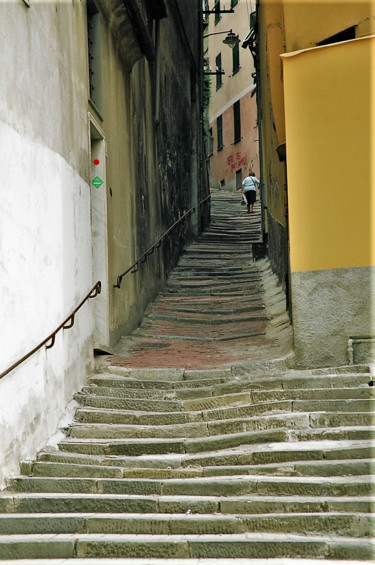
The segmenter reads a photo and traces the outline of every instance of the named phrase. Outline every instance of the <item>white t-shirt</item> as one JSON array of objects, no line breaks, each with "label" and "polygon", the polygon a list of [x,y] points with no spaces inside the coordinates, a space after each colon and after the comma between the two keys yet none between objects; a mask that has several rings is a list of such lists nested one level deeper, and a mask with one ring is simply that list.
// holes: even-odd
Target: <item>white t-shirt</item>
[{"label": "white t-shirt", "polygon": [[248,191],[249,190],[256,190],[256,185],[259,184],[260,184],[260,182],[257,178],[252,176],[247,176],[243,181],[244,192]]}]

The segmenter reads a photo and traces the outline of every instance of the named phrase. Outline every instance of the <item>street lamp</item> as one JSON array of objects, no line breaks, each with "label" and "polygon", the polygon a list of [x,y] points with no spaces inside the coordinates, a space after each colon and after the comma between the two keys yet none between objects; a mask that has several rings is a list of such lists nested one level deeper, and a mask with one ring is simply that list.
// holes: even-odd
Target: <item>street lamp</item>
[{"label": "street lamp", "polygon": [[235,35],[232,30],[227,30],[223,31],[210,33],[205,35],[203,35],[203,40],[204,39],[210,36],[227,33],[227,35],[225,39],[224,38],[223,43],[227,45],[232,49],[241,42],[238,35]]}]

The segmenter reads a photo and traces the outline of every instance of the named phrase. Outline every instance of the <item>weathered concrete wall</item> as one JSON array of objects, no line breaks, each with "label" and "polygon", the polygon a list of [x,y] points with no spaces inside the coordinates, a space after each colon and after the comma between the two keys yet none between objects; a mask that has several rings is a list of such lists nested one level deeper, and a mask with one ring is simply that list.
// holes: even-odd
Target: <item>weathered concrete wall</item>
[{"label": "weathered concrete wall", "polygon": [[[199,9],[188,11],[184,2],[180,2],[181,13],[173,0],[166,2],[167,16],[153,23],[155,61],[143,57],[133,65],[130,73],[123,72],[123,107],[118,106],[112,123],[122,122],[129,128],[120,142],[115,136],[108,144],[108,174],[117,178],[116,195],[112,181],[112,196],[106,196],[109,200],[109,229],[114,234],[109,239],[109,280],[116,284],[117,277],[158,240],[182,215],[193,207],[197,210],[191,219],[180,225],[166,241],[139,268],[137,274],[128,274],[119,289],[109,288],[111,320],[111,343],[115,343],[123,333],[130,331],[140,323],[147,305],[163,287],[168,273],[177,261],[191,235],[198,218],[200,171],[198,162],[200,127],[200,84],[199,45],[197,41]],[[110,86],[112,78],[108,76],[107,109],[103,129],[107,130],[113,107],[113,90]],[[109,58],[113,58],[113,50],[108,50]],[[114,151],[117,155],[115,162],[111,159]]]},{"label": "weathered concrete wall", "polygon": [[[87,90],[85,50],[85,13],[81,3],[33,3],[29,9],[21,2],[14,0],[2,4],[0,27],[3,46],[0,57],[3,78],[0,85],[0,132],[3,187],[0,198],[2,217],[0,232],[1,310],[0,341],[1,345],[0,374],[54,331],[74,309],[92,287],[90,195],[86,181],[88,160],[86,118]],[[6,475],[16,470],[20,459],[31,456],[56,428],[58,420],[73,392],[82,384],[92,359],[92,325],[91,304],[86,304],[77,315],[74,327],[59,333],[54,348],[49,350],[42,349],[27,362],[0,380],[0,486]]]},{"label": "weathered concrete wall", "polygon": [[[352,268],[292,273],[292,290],[295,358],[296,367],[324,367],[349,364],[348,349],[348,339],[355,337],[365,337],[374,335],[373,307],[375,303],[375,267]],[[366,363],[372,360],[366,358]]]}]

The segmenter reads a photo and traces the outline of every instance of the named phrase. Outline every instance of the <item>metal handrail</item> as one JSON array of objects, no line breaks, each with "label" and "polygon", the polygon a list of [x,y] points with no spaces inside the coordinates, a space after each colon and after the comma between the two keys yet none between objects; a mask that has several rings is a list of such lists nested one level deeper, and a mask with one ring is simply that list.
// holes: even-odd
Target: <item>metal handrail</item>
[{"label": "metal handrail", "polygon": [[47,350],[54,346],[56,334],[62,329],[70,329],[74,324],[75,319],[75,315],[78,311],[88,299],[94,298],[101,293],[101,283],[99,280],[95,285],[75,309],[60,325],[60,326],[31,351],[24,356],[16,362],[6,370],[0,374],[0,379],[4,377],[31,356],[37,351],[45,345]]},{"label": "metal handrail", "polygon": [[150,248],[146,251],[125,271],[117,277],[117,284],[112,286],[115,288],[120,288],[121,286],[122,280],[129,272],[134,273],[138,272],[139,264],[145,262],[148,256],[152,254],[156,248],[159,248],[163,241],[176,226],[188,217],[189,217],[195,212],[195,208],[193,207],[184,214],[175,222],[170,227]]},{"label": "metal handrail", "polygon": [[211,194],[208,195],[208,196],[199,202],[199,206],[201,206],[207,201],[211,199]]},{"label": "metal handrail", "polygon": [[[144,263],[149,255],[152,255],[155,249],[159,248],[163,241],[169,234],[177,225],[195,212],[195,208],[193,207],[180,217],[150,248],[146,251],[125,271],[117,277],[117,284],[113,285],[114,288],[121,288],[122,279],[130,272],[133,274],[137,272],[139,268],[139,264]],[[205,202],[211,198],[211,194],[207,197],[198,203],[201,207]]]}]

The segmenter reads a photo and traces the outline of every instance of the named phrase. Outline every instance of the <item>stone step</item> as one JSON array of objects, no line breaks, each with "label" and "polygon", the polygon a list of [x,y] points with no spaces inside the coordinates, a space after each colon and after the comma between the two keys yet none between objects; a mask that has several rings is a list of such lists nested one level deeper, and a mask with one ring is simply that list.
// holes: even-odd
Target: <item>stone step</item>
[{"label": "stone step", "polygon": [[154,479],[119,479],[68,477],[16,477],[9,479],[9,488],[16,492],[61,492],[148,495],[153,494],[179,496],[185,495],[198,496],[237,496],[254,494],[271,496],[305,496],[309,495],[320,496],[371,496],[375,494],[375,485],[370,475],[365,475],[350,477],[310,477],[246,475],[225,477],[206,477],[158,480]]},{"label": "stone step", "polygon": [[129,398],[146,398],[162,400],[177,400],[193,398],[197,399],[211,397],[221,397],[228,394],[247,393],[253,402],[263,402],[271,400],[282,400],[307,401],[320,400],[332,401],[345,400],[344,405],[352,406],[352,402],[356,400],[367,400],[375,403],[375,387],[341,388],[318,388],[313,390],[303,389],[274,389],[262,391],[257,383],[235,382],[226,382],[217,384],[195,387],[188,382],[186,386],[170,387],[165,382],[165,389],[160,386],[154,389],[147,387],[137,387],[138,383],[134,381],[127,383],[125,379],[99,378],[92,377],[90,386],[84,387],[81,392],[88,395],[105,396]]},{"label": "stone step", "polygon": [[[221,558],[217,559],[168,559],[168,565],[301,565],[301,559],[252,559]],[[147,559],[139,558],[128,558],[111,559],[102,558],[96,560],[95,565],[100,562],[100,565],[166,565],[165,559],[157,559],[151,558]],[[93,560],[76,558],[70,559],[63,559],[62,563],[60,559],[38,559],[32,561],[33,565],[91,565]],[[345,565],[372,565],[374,561],[352,561],[345,560]],[[2,565],[27,565],[24,560],[3,560]],[[304,565],[322,565],[322,560],[310,559],[304,559]],[[324,560],[324,565],[343,565],[343,560]]]},{"label": "stone step", "polygon": [[257,474],[287,476],[344,476],[370,475],[372,471],[372,460],[370,458],[357,460],[309,461],[298,461],[290,463],[275,463],[263,465],[246,465],[220,466],[194,467],[190,466],[177,468],[152,468],[142,467],[142,461],[139,468],[129,468],[122,466],[120,462],[113,461],[113,465],[91,464],[52,460],[39,461],[21,466],[22,473],[38,477],[60,477],[137,478],[154,479],[206,477],[238,475],[240,471],[244,475],[253,475]]},{"label": "stone step", "polygon": [[153,314],[148,317],[148,322],[142,327],[148,327],[152,325],[157,325],[158,322],[172,322],[177,325],[175,330],[179,330],[178,326],[181,325],[217,326],[224,325],[230,327],[229,324],[244,323],[249,323],[268,320],[268,317],[263,314],[260,315],[258,311],[250,315],[248,314],[239,314],[230,316],[221,314],[220,317],[214,317],[210,314],[203,314],[202,312],[198,312],[193,316],[183,316],[173,313],[169,315],[163,314]]},{"label": "stone step", "polygon": [[265,319],[254,320],[246,322],[239,321],[228,323],[224,326],[213,324],[185,324],[179,323],[177,328],[175,323],[162,321],[158,322],[150,321],[133,333],[138,337],[142,337],[175,340],[177,339],[192,340],[204,342],[213,341],[225,341],[238,339],[242,339],[253,336],[265,335],[266,325]]},{"label": "stone step", "polygon": [[[314,441],[299,441],[283,443],[278,443],[263,445],[242,446],[238,448],[207,453],[199,453],[195,455],[184,455],[184,464],[195,466],[223,466],[264,464],[300,461],[332,460],[343,459],[361,459],[373,457],[375,449],[373,440],[357,441],[319,439]],[[134,467],[139,460],[135,458],[127,458],[126,465]],[[149,459],[143,457],[142,462],[144,466]],[[156,463],[160,467],[160,459]],[[173,460],[169,460],[170,467]]]},{"label": "stone step", "polygon": [[190,514],[246,514],[323,512],[372,513],[375,501],[375,496],[325,496],[323,500],[322,496],[279,496],[254,495],[217,497],[208,495],[204,496],[189,496],[185,495],[171,496],[153,494],[149,495],[136,495],[100,493],[32,493],[28,492],[16,493],[2,492],[0,496],[0,513],[25,513],[29,514],[46,513],[138,513],[154,513],[171,514],[175,513]]},{"label": "stone step", "polygon": [[[236,407],[225,407],[208,410],[204,408],[196,411],[182,412],[150,412],[104,408],[92,406],[80,407],[76,409],[76,419],[78,423],[99,424],[122,424],[146,426],[175,425],[196,422],[213,422],[249,418],[262,416],[266,417],[271,415],[293,413],[296,417],[298,413],[303,413],[302,406],[297,405],[297,410],[291,401],[274,402],[241,405]],[[310,425],[317,426],[319,417],[321,421],[331,422],[330,426],[347,425],[371,425],[371,412],[321,412],[317,411],[311,414]]]},{"label": "stone step", "polygon": [[171,439],[159,438],[98,439],[72,439],[68,438],[59,443],[59,448],[66,451],[96,455],[126,455],[135,456],[151,454],[168,454],[199,453],[221,449],[226,449],[266,442],[307,441],[330,440],[370,440],[375,438],[375,427],[352,426],[354,427],[334,428],[319,428],[306,430],[292,429],[251,431],[199,438],[175,438]]},{"label": "stone step", "polygon": [[276,373],[271,376],[261,374],[260,368],[257,375],[247,374],[251,369],[251,365],[233,366],[232,368],[203,370],[133,369],[126,369],[114,366],[104,366],[99,364],[96,369],[103,372],[99,375],[94,375],[92,379],[111,378],[118,384],[122,383],[129,383],[130,388],[182,388],[194,386],[201,387],[212,386],[223,384],[230,386],[240,385],[252,389],[262,388],[262,392],[269,390],[285,390],[296,389],[301,390],[306,389],[313,394],[316,389],[354,389],[374,391],[375,387],[367,386],[371,379],[368,373],[362,373],[327,375],[314,374],[296,371],[288,374]]},{"label": "stone step", "polygon": [[178,307],[169,303],[156,304],[153,309],[153,315],[170,315],[183,314],[187,317],[193,317],[197,312],[201,314],[209,315],[213,317],[246,314],[261,312],[265,310],[265,306],[259,301],[254,304],[248,304],[243,300],[241,300],[236,308],[232,300],[229,307],[224,307],[218,309],[217,304],[212,304],[212,308],[209,308],[207,303],[204,308],[198,307],[195,303],[191,307],[185,306]]},{"label": "stone step", "polygon": [[209,275],[205,273],[201,273],[195,276],[187,276],[186,273],[179,276],[176,273],[168,278],[168,288],[188,289],[189,288],[194,289],[198,287],[202,289],[206,287],[214,288],[221,287],[223,288],[229,286],[236,288],[240,288],[244,285],[249,288],[254,282],[258,286],[262,280],[258,273],[254,272],[253,274],[246,273],[242,274],[231,274],[233,275],[223,277],[219,275]]},{"label": "stone step", "polygon": [[364,560],[373,558],[374,543],[372,539],[354,539],[345,537],[317,535],[308,536],[288,534],[287,538],[284,534],[245,533],[247,534],[224,534],[217,536],[211,534],[169,535],[103,534],[40,534],[0,536],[0,559],[31,558],[93,558],[146,557],[169,559],[204,558],[234,558],[250,558],[281,557],[308,558],[349,559]]},{"label": "stone step", "polygon": [[177,412],[182,410],[182,403],[176,401],[130,398],[102,397],[93,395],[89,395],[81,393],[74,394],[74,399],[79,404],[83,406],[88,406],[102,408],[117,408],[123,410],[135,410],[157,412]]},{"label": "stone step", "polygon": [[263,530],[269,533],[284,531],[296,534],[333,534],[339,530],[341,536],[355,535],[358,539],[368,537],[374,531],[375,516],[369,513],[314,513],[278,514],[274,513],[264,514],[182,514],[134,513],[120,514],[82,513],[0,514],[0,536],[39,534],[78,534],[149,534],[156,535],[165,534],[169,535],[184,534],[232,534],[255,533]]},{"label": "stone step", "polygon": [[[102,465],[106,466],[115,465],[129,469],[138,468],[141,464],[143,468],[164,470],[180,469],[184,467],[201,469],[205,472],[210,473],[210,467],[233,467],[238,466],[240,471],[245,465],[266,465],[299,462],[331,461],[350,460],[354,462],[374,456],[375,448],[373,441],[319,441],[313,442],[255,444],[227,450],[218,450],[212,453],[194,454],[166,454],[137,457],[105,456],[84,454],[60,451],[41,452],[38,457],[38,461],[53,461],[63,463],[73,463],[81,465]],[[32,471],[29,466],[23,473],[30,475]]]},{"label": "stone step", "polygon": [[[136,424],[132,425],[114,424],[74,424],[69,429],[69,437],[74,438],[114,439],[129,438],[163,438],[167,439],[180,438],[203,438],[207,436],[224,435],[249,431],[269,430],[287,428],[291,429],[308,427],[312,426],[319,427],[319,414],[314,414],[311,419],[308,414],[297,413],[295,414],[271,415],[270,416],[230,419],[219,421],[204,421],[202,413],[202,422],[160,425],[146,425]],[[329,420],[329,416],[323,413],[322,417]],[[371,423],[371,413],[369,413],[369,425]]]},{"label": "stone step", "polygon": [[223,285],[215,287],[207,287],[199,288],[201,287],[191,288],[192,287],[182,288],[179,285],[175,287],[171,286],[167,286],[165,293],[167,295],[179,293],[177,294],[182,297],[187,296],[191,297],[210,296],[226,296],[231,297],[256,296],[258,297],[261,290],[261,286],[260,283],[252,283],[254,284],[228,286]]},{"label": "stone step", "polygon": [[[268,442],[286,442],[290,436],[287,430],[266,430],[264,431],[246,432],[234,434],[200,438],[175,438],[171,439],[159,438],[129,438],[125,440],[98,440],[81,438],[76,440],[68,438],[59,443],[59,448],[65,451],[98,455],[129,455],[136,456],[150,454],[163,454],[172,453],[176,454],[191,453],[237,447],[241,445],[245,445]],[[346,438],[345,431],[335,430],[337,436]],[[358,439],[361,439],[361,435],[365,436],[366,432],[361,433],[363,428],[359,428]]]},{"label": "stone step", "polygon": [[[223,384],[227,384],[230,371],[229,369],[226,375],[218,376],[214,378],[189,379],[177,381],[162,380],[162,378],[155,380],[148,379],[143,380],[128,376],[118,375],[109,373],[107,374],[94,375],[90,377],[89,382],[98,386],[128,388],[135,390],[159,390],[168,391],[184,389],[204,389]],[[184,375],[181,372],[181,377]]]},{"label": "stone step", "polygon": [[253,417],[189,423],[160,425],[122,424],[89,423],[75,424],[69,428],[69,437],[76,438],[111,439],[136,438],[202,438],[206,436],[227,435],[251,431],[282,429],[326,428],[371,426],[374,420],[374,412],[330,413],[325,412],[308,414],[301,411],[289,414],[259,416]]}]

